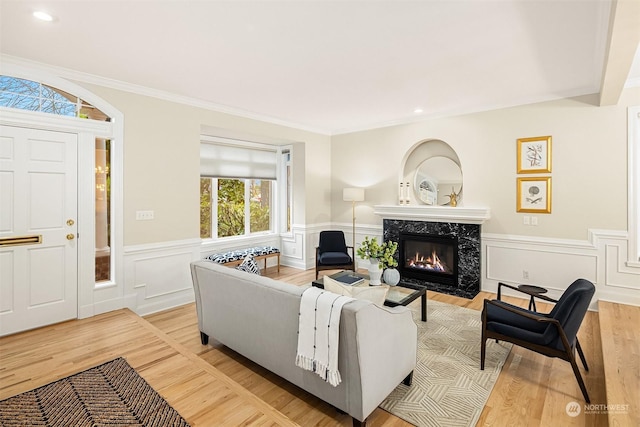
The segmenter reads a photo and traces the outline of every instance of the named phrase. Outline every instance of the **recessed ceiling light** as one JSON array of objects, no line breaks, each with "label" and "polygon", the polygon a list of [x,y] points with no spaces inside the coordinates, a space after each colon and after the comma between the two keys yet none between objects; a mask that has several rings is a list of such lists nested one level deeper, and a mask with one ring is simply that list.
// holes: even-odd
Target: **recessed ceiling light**
[{"label": "recessed ceiling light", "polygon": [[53,16],[43,11],[35,11],[34,13],[33,11],[33,16],[38,19],[44,21],[48,22],[52,22],[53,20]]},{"label": "recessed ceiling light", "polygon": [[414,111],[414,113],[418,114],[423,112],[423,109],[421,108],[416,108]]}]

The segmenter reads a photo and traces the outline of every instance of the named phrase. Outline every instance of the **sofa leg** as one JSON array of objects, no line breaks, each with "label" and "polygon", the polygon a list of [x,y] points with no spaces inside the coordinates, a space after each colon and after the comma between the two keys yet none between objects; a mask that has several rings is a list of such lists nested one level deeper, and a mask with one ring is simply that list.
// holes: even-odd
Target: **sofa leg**
[{"label": "sofa leg", "polygon": [[357,420],[356,418],[352,418],[353,422],[353,427],[366,427],[366,419],[362,421]]},{"label": "sofa leg", "polygon": [[412,372],[403,380],[403,384],[407,386],[411,386],[412,382],[413,375],[414,371],[410,371]]},{"label": "sofa leg", "polygon": [[202,332],[200,332],[201,343],[202,345],[206,345],[208,344],[209,336],[206,334]]}]

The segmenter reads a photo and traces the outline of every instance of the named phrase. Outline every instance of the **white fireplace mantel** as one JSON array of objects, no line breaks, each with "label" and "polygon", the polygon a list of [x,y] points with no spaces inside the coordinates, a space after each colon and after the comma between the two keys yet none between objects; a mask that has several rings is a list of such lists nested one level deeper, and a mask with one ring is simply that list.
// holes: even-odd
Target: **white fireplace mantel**
[{"label": "white fireplace mantel", "polygon": [[490,209],[486,207],[475,207],[457,206],[459,207],[443,206],[413,205],[374,205],[374,213],[385,219],[412,220],[421,221],[444,222],[472,224],[481,224],[490,218]]}]

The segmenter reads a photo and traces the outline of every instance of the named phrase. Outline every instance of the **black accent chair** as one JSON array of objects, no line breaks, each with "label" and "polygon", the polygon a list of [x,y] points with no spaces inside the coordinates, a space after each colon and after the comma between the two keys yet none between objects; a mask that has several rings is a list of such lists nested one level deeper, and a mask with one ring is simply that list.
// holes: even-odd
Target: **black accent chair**
[{"label": "black accent chair", "polygon": [[[349,269],[355,271],[355,267],[353,247],[346,245],[344,233],[341,231],[321,231],[319,237],[319,245],[316,249],[316,280],[320,270],[345,269]],[[349,255],[348,249],[351,249],[351,255]]]},{"label": "black accent chair", "polygon": [[[576,363],[575,350],[577,350],[585,370],[589,370],[583,352],[577,339],[577,334],[595,291],[595,286],[590,281],[583,279],[578,279],[571,284],[557,301],[545,296],[540,299],[556,303],[551,312],[547,314],[539,313],[518,307],[499,300],[485,300],[482,315],[481,370],[484,369],[486,346],[486,339],[493,339],[506,341],[550,357],[556,357],[569,362],[571,365],[586,402],[591,403],[583,380]],[[504,286],[518,291],[516,287],[500,283],[498,287]]]}]

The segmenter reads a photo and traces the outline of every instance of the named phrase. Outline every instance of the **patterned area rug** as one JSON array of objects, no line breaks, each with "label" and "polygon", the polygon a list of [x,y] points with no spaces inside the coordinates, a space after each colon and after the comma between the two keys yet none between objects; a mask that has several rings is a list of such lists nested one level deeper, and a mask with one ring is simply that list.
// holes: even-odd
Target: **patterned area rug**
[{"label": "patterned area rug", "polygon": [[104,364],[7,399],[0,402],[0,426],[75,426],[79,427],[126,426],[165,427],[165,426],[188,427],[188,423],[121,357]]},{"label": "patterned area rug", "polygon": [[418,326],[418,363],[414,371],[413,382],[410,387],[400,384],[379,407],[417,426],[473,426],[477,421],[496,381],[511,348],[510,343],[499,343],[488,339],[484,372],[480,370],[481,315],[478,311],[429,300],[427,307],[428,313],[427,322],[420,321],[419,310],[411,306],[415,322]]}]

